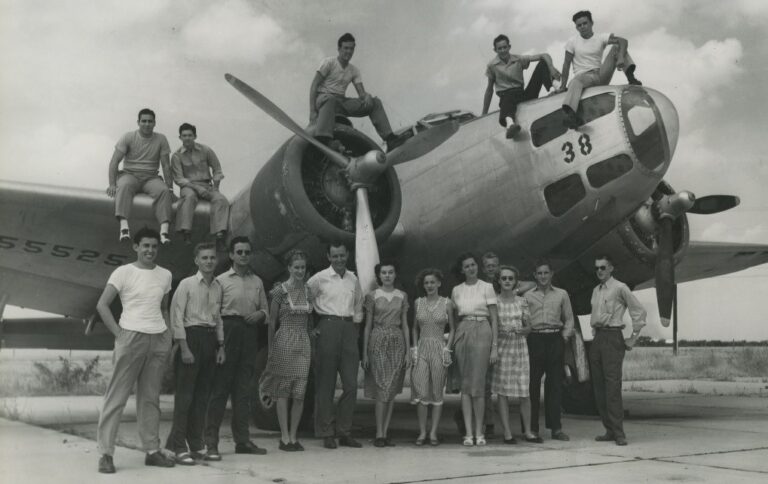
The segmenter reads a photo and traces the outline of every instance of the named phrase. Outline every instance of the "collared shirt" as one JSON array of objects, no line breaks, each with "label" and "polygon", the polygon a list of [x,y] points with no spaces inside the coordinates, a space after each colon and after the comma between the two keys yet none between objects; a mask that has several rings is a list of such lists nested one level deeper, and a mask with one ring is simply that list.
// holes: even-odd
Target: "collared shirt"
[{"label": "collared shirt", "polygon": [[182,145],[171,157],[171,166],[175,183],[181,187],[196,182],[210,183],[211,180],[218,181],[224,178],[220,163],[214,151],[207,146],[199,143],[195,143],[192,148],[188,149]]},{"label": "collared shirt", "polygon": [[224,341],[223,325],[220,313],[223,292],[221,285],[214,277],[209,285],[199,271],[196,275],[185,278],[179,284],[172,300],[171,311],[171,323],[175,339],[186,339],[185,327],[195,326],[215,327],[218,341]]},{"label": "collared shirt", "polygon": [[531,325],[534,332],[543,330],[562,329],[563,336],[570,337],[574,331],[574,318],[569,296],[565,290],[552,286],[545,291],[538,287],[525,293],[524,296],[528,303],[531,317]]},{"label": "collared shirt", "polygon": [[342,66],[337,57],[330,57],[323,60],[317,71],[324,78],[317,88],[317,92],[321,94],[329,94],[341,96],[345,96],[346,91],[350,82],[357,83],[362,83],[362,78],[359,69],[350,63],[345,67]]},{"label": "collared shirt", "polygon": [[232,267],[231,269],[219,275],[217,278],[222,287],[223,293],[221,313],[222,316],[238,316],[245,317],[262,310],[268,319],[268,304],[262,280],[250,270],[243,276],[239,275]]},{"label": "collared shirt", "polygon": [[363,319],[363,297],[361,287],[355,274],[346,269],[342,278],[332,267],[328,268],[313,275],[307,282],[313,297],[313,304],[317,314],[329,316],[352,317],[355,323],[360,323]]},{"label": "collared shirt", "polygon": [[604,283],[599,284],[593,291],[591,301],[592,310],[590,323],[593,328],[615,327],[624,328],[623,315],[628,308],[632,323],[633,331],[638,332],[645,324],[647,313],[636,297],[630,290],[627,285],[611,277]]},{"label": "collared shirt", "polygon": [[517,55],[511,54],[508,62],[504,62],[498,55],[488,63],[485,76],[494,81],[495,87],[497,93],[508,89],[522,89],[524,85],[523,70],[528,68],[531,61],[531,56]]},{"label": "collared shirt", "polygon": [[162,134],[153,132],[152,136],[145,138],[136,130],[123,135],[117,143],[115,149],[124,154],[123,165],[123,170],[131,172],[138,172],[144,174],[157,174],[159,167],[161,156],[167,156],[170,152],[170,148],[166,137]]}]

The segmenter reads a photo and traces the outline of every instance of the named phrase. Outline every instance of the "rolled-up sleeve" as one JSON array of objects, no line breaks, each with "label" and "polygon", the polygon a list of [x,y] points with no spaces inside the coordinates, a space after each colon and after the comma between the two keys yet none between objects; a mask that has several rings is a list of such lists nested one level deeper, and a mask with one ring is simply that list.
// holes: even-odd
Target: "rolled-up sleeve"
[{"label": "rolled-up sleeve", "polygon": [[646,324],[647,313],[634,294],[629,289],[626,285],[622,285],[620,293],[622,298],[628,309],[629,314],[632,321],[633,329],[634,332],[639,332]]}]

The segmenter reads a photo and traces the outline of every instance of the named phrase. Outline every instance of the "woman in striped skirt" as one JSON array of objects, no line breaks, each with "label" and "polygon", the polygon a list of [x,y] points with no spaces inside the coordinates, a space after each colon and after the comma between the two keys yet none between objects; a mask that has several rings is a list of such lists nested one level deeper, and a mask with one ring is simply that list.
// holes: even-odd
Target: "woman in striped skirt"
[{"label": "woman in striped skirt", "polygon": [[363,367],[366,371],[365,378],[364,395],[375,400],[376,437],[373,445],[377,447],[393,446],[391,440],[386,436],[393,411],[395,396],[402,392],[405,370],[410,364],[407,350],[409,346],[409,335],[407,317],[408,303],[407,296],[403,291],[395,289],[396,267],[393,261],[383,261],[375,266],[375,273],[379,287],[365,297],[366,322],[364,331],[363,352]]},{"label": "woman in striped skirt", "polygon": [[512,433],[509,418],[508,398],[515,398],[520,400],[520,409],[526,441],[540,443],[542,439],[530,431],[531,409],[529,394],[529,357],[526,336],[530,331],[530,315],[526,299],[516,294],[519,280],[519,271],[512,266],[502,265],[496,275],[495,284],[500,290],[497,301],[499,319],[498,336],[498,351],[499,359],[492,369],[491,392],[498,396],[499,413],[504,431],[504,444],[513,444],[517,443]]},{"label": "woman in striped skirt", "polygon": [[[443,275],[438,269],[424,269],[417,278],[416,287],[423,288],[425,296],[417,298],[415,302],[415,322],[413,328],[413,339],[415,348],[412,349],[414,361],[411,374],[412,403],[416,403],[420,433],[415,443],[419,446],[425,443],[428,412],[428,406],[432,405],[432,419],[429,440],[430,445],[435,446],[439,445],[437,434],[442,407],[448,367],[451,363],[450,348],[453,342],[454,332],[453,304],[448,298],[439,296],[438,291],[441,286]],[[446,324],[449,328],[448,340],[444,339]]]}]

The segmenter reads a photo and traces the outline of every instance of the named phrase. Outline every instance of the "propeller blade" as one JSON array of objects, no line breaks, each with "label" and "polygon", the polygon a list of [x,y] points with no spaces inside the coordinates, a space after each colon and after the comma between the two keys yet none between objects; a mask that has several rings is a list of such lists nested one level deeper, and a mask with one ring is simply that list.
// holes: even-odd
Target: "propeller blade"
[{"label": "propeller blade", "polygon": [[656,255],[655,282],[657,301],[661,322],[664,327],[669,327],[674,296],[675,280],[673,255],[673,218],[665,217],[658,220],[658,250]]},{"label": "propeller blade", "polygon": [[409,139],[402,145],[396,148],[387,154],[389,166],[393,166],[422,156],[434,149],[445,141],[458,131],[459,126],[457,122],[453,121],[425,130],[421,132]]},{"label": "propeller blade", "polygon": [[701,214],[712,214],[728,210],[739,205],[740,200],[737,196],[727,195],[711,195],[696,199],[692,207],[689,211],[690,213]]},{"label": "propeller blade", "polygon": [[371,291],[376,287],[376,282],[374,270],[375,266],[379,261],[379,253],[369,206],[367,188],[359,186],[356,190],[357,205],[355,235],[355,251],[357,274],[363,293],[366,294]]},{"label": "propeller blade", "polygon": [[232,86],[276,121],[291,131],[317,148],[329,158],[332,162],[345,169],[350,161],[346,157],[324,145],[308,133],[283,111],[276,105],[263,95],[244,82],[232,75],[227,73],[224,77]]}]

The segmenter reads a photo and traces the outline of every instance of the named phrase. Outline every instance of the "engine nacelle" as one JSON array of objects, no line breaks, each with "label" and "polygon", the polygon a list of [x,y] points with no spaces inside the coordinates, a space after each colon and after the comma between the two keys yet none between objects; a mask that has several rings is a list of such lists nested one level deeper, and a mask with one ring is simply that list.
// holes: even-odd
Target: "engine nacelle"
[{"label": "engine nacelle", "polygon": [[[321,152],[301,138],[292,137],[277,151],[258,173],[252,184],[237,195],[231,206],[230,222],[233,236],[246,235],[254,242],[256,253],[252,264],[259,267],[263,277],[270,278],[284,270],[280,256],[294,247],[310,251],[310,256],[316,264],[326,264],[322,253],[318,253],[318,241],[341,240],[354,247],[355,197],[342,169],[327,160]],[[369,198],[376,237],[380,244],[388,238],[395,228],[400,215],[402,200],[399,181],[394,170],[390,168],[369,188]],[[372,140],[352,127],[338,124],[333,133],[355,157],[373,150],[380,149]]]}]

